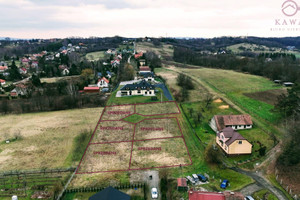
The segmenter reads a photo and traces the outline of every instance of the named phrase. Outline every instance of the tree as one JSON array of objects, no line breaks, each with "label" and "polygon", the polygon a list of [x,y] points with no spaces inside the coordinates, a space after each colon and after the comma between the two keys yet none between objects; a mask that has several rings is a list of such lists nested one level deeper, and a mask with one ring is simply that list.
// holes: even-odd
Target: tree
[{"label": "tree", "polygon": [[87,69],[82,70],[82,71],[80,76],[86,81],[90,82],[91,78],[92,80],[94,76],[94,73],[92,69],[89,68]]},{"label": "tree", "polygon": [[209,107],[213,101],[213,96],[209,93],[207,93],[204,100],[205,100],[206,105],[205,106],[206,108],[210,108]]},{"label": "tree", "polygon": [[15,61],[13,61],[11,66],[10,67],[9,74],[10,72],[10,80],[21,80],[22,78],[22,77],[19,71],[19,68],[16,66]]},{"label": "tree", "polygon": [[276,110],[282,114],[282,116],[287,117],[288,117],[294,114],[299,116],[300,112],[300,85],[296,84],[292,87],[292,88],[288,90],[288,95],[282,94],[282,95],[278,97],[278,102],[275,107],[275,111]]},{"label": "tree", "polygon": [[135,71],[132,65],[128,64],[125,64],[124,71],[122,76],[122,80],[125,81],[133,80],[135,76]]},{"label": "tree", "polygon": [[33,74],[31,78],[32,84],[37,87],[40,86],[41,86],[41,82],[39,77],[37,75]]},{"label": "tree", "polygon": [[182,97],[181,101],[183,102],[189,99],[189,91],[184,87],[182,87],[181,90],[181,97]]}]

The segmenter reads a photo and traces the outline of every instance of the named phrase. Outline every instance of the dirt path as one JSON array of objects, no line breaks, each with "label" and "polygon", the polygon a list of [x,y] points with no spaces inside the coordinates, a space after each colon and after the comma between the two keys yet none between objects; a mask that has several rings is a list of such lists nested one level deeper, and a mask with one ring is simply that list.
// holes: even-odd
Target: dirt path
[{"label": "dirt path", "polygon": [[256,183],[252,183],[254,184],[251,184],[240,190],[240,192],[245,196],[249,196],[250,194],[250,196],[254,194],[256,192],[262,189],[264,189],[262,186]]},{"label": "dirt path", "polygon": [[283,200],[288,200],[288,199],[283,192],[274,186],[259,173],[252,172],[243,170],[238,168],[230,168],[233,170],[237,172],[248,176],[254,179],[257,183],[257,185],[267,189],[273,193],[273,194],[277,196],[278,199]]}]

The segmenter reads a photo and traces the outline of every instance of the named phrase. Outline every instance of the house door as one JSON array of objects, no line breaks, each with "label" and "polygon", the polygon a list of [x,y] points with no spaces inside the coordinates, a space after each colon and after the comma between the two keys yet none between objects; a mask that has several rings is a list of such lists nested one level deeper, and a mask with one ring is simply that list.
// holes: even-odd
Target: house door
[{"label": "house door", "polygon": [[131,92],[130,90],[129,95],[132,95],[132,91]]}]

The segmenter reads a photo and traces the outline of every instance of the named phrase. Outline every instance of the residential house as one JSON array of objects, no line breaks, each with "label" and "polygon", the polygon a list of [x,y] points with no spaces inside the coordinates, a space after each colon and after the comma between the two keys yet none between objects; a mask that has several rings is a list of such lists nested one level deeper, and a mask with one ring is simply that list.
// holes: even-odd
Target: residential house
[{"label": "residential house", "polygon": [[0,79],[0,85],[5,85],[6,83],[6,81],[2,79]]},{"label": "residential house", "polygon": [[210,127],[217,133],[227,127],[231,127],[235,130],[247,129],[251,129],[253,124],[252,119],[251,121],[251,116],[247,114],[242,114],[244,115],[216,115],[211,119],[210,123]]},{"label": "residential house", "polygon": [[109,85],[109,80],[108,80],[104,77],[100,79],[99,78],[97,85],[100,89],[101,88],[108,87]]},{"label": "residential house", "polygon": [[153,72],[148,73],[150,72],[146,73],[142,73],[141,76],[144,80],[149,82],[154,81],[154,76]]},{"label": "residential house", "polygon": [[112,67],[118,67],[120,64],[120,60],[118,59],[114,59],[116,60],[112,60],[111,63]]},{"label": "residential house", "polygon": [[60,70],[62,75],[65,76],[69,75],[70,72],[68,66],[66,65],[59,65],[59,70]]},{"label": "residential house", "polygon": [[150,96],[155,96],[155,86],[149,83],[144,80],[141,81],[141,82],[134,84],[128,84],[122,87],[121,90],[121,96],[133,96],[137,95]]},{"label": "residential house", "polygon": [[137,59],[143,56],[143,52],[140,52],[134,55],[135,59]]},{"label": "residential house", "polygon": [[90,197],[89,200],[130,200],[131,198],[130,196],[110,186],[99,192]]},{"label": "residential house", "polygon": [[0,72],[4,72],[4,71],[8,70],[8,67],[6,66],[0,66]]},{"label": "residential house", "polygon": [[186,178],[178,178],[177,181],[177,190],[180,191],[187,191],[188,189],[187,182]]},{"label": "residential house", "polygon": [[216,142],[222,149],[227,155],[238,155],[251,154],[252,152],[252,144],[246,139],[241,135],[233,129],[230,127],[226,127],[228,128],[225,128],[217,134],[216,138]]},{"label": "residential house", "polygon": [[84,93],[99,93],[100,89],[99,87],[84,87]]},{"label": "residential house", "polygon": [[295,83],[289,82],[285,82],[282,84],[286,87],[292,87],[294,84]]},{"label": "residential house", "polygon": [[151,73],[151,69],[147,66],[141,66],[139,70],[140,75],[142,73]]},{"label": "residential house", "polygon": [[199,191],[195,191],[192,189],[188,191],[189,199],[190,200],[244,200],[244,196],[242,193],[238,192],[232,192],[228,191],[222,192],[213,192]]},{"label": "residential house", "polygon": [[21,74],[27,74],[27,69],[23,67],[24,68],[19,68],[20,75]]},{"label": "residential house", "polygon": [[24,96],[28,95],[29,91],[29,90],[28,86],[23,83],[18,83],[20,84],[17,84],[15,88],[10,92],[10,96],[15,97],[20,96]]},{"label": "residential house", "polygon": [[140,66],[145,66],[146,62],[145,59],[141,59],[139,60]]}]

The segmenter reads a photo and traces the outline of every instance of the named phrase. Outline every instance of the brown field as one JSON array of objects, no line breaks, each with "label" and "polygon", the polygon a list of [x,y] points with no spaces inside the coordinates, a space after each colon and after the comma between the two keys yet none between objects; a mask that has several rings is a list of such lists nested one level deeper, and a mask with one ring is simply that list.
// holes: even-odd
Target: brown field
[{"label": "brown field", "polygon": [[[105,112],[102,117],[102,120],[119,120],[128,116],[134,113],[134,105],[125,105],[123,106],[117,106],[107,107],[105,108]],[[117,113],[120,112],[122,112],[121,113]],[[122,114],[123,111],[124,114]]]},{"label": "brown field", "polygon": [[[130,142],[125,142],[121,143],[101,144],[89,145],[86,153],[84,157],[78,170],[78,173],[95,172],[111,171],[118,170],[128,170],[132,143]],[[103,153],[112,152],[116,154],[105,155],[95,154],[95,152],[101,152]]]},{"label": "brown field", "polygon": [[264,102],[269,104],[274,105],[277,103],[277,99],[280,95],[285,94],[287,94],[287,89],[285,88],[281,88],[283,89],[277,89],[264,91],[260,92],[248,93],[243,94],[251,98]]},{"label": "brown field", "polygon": [[[93,130],[99,118],[103,108],[89,108],[87,109],[78,109],[62,111],[25,114],[17,115],[8,115],[0,116],[0,164],[0,171],[15,170],[64,167],[76,166],[79,163],[70,163],[67,159],[72,150],[74,138],[84,129]],[[22,139],[17,140],[9,144],[5,144],[4,140],[14,138],[16,134],[20,135]]]},{"label": "brown field", "polygon": [[[174,72],[175,71],[168,70],[164,68],[156,68],[155,70],[156,74],[162,77],[166,80],[166,84],[168,85],[170,89],[173,94],[173,96],[175,92],[179,93],[181,89],[181,87],[177,85],[177,79],[178,73]],[[198,84],[193,81],[194,83],[195,89],[189,91],[189,97],[188,101],[191,102],[202,101],[205,97],[208,92],[199,84]]]},{"label": "brown field", "polygon": [[102,121],[98,126],[93,138],[91,142],[94,143],[108,142],[119,141],[131,141],[133,136],[134,126],[135,125],[122,121]]},{"label": "brown field", "polygon": [[[136,129],[135,136],[135,140],[149,139],[158,138],[168,137],[181,136],[181,133],[177,123],[177,120],[174,118],[170,119],[155,119],[145,120],[136,125]],[[149,128],[152,129],[152,130],[149,130]],[[157,130],[153,130],[154,129],[159,129]],[[146,128],[146,130],[144,129],[142,128]]]},{"label": "brown field", "polygon": [[[173,138],[171,139],[147,140],[148,141],[135,142],[133,148],[131,164],[131,169],[148,168],[156,167],[180,165],[189,164],[190,162],[188,154],[186,147],[182,138]],[[161,150],[150,150],[152,151],[139,150],[140,147],[148,147],[161,148]]]},{"label": "brown field", "polygon": [[140,114],[141,115],[153,115],[170,114],[175,114],[173,113],[179,114],[179,111],[177,106],[175,102],[162,102],[164,103],[160,103],[142,104],[136,105],[136,113]]}]

